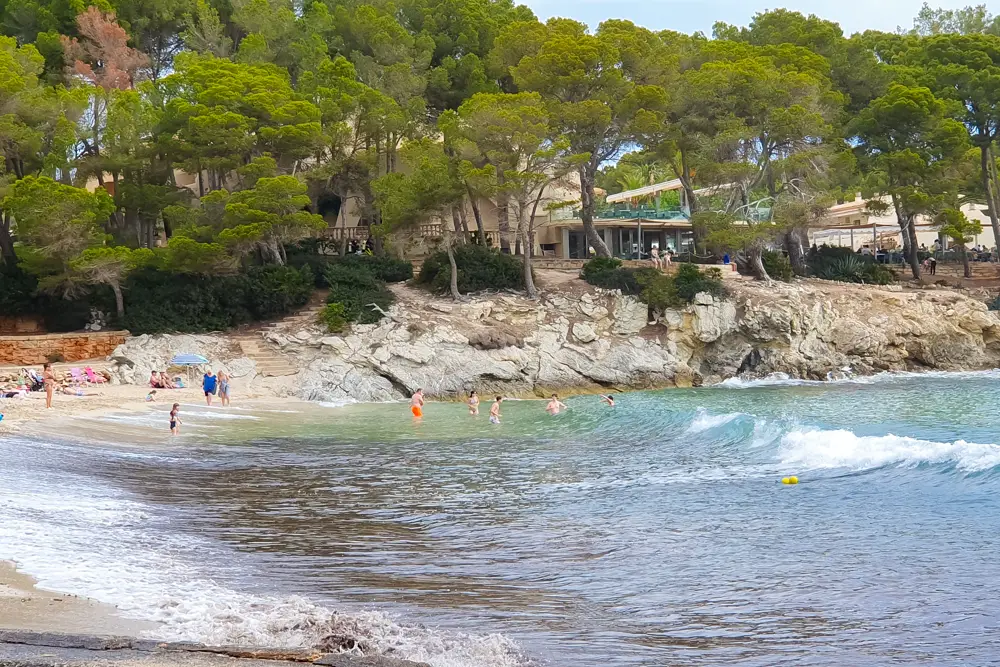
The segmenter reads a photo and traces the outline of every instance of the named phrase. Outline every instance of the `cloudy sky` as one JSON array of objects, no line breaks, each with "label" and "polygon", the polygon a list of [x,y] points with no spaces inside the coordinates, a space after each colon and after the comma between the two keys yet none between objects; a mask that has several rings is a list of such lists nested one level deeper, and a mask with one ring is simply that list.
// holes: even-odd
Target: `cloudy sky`
[{"label": "cloudy sky", "polygon": [[[782,2],[762,0],[519,0],[533,9],[542,20],[552,16],[570,17],[584,22],[593,27],[606,18],[626,18],[652,29],[671,29],[687,33],[701,30],[710,35],[712,23],[719,21],[745,26],[754,14],[760,11],[781,7],[819,16],[840,23],[847,34],[871,28],[889,31],[895,30],[897,26],[911,27],[913,18],[921,7],[923,0],[786,0]],[[930,6],[952,8],[981,3],[986,0],[932,0]]]}]

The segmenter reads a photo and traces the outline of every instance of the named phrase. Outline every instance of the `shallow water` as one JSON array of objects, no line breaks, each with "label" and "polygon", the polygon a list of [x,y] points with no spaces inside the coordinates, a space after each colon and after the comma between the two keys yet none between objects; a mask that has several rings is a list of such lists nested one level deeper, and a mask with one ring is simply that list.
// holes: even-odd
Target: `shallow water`
[{"label": "shallow water", "polygon": [[[43,438],[0,438],[4,482],[0,491],[0,557],[13,557],[45,586],[117,604],[129,615],[163,622],[160,635],[216,642],[304,645],[331,632],[437,666],[575,665],[984,664],[999,656],[1000,524],[1000,373],[888,377],[832,384],[779,382],[621,395],[614,409],[589,396],[568,399],[569,411],[551,418],[537,401],[507,401],[502,425],[494,428],[459,405],[429,404],[423,423],[414,424],[404,404],[225,410],[185,404],[183,436],[165,438],[166,412],[116,415],[64,425]],[[797,488],[779,483],[788,474],[799,475]]]}]

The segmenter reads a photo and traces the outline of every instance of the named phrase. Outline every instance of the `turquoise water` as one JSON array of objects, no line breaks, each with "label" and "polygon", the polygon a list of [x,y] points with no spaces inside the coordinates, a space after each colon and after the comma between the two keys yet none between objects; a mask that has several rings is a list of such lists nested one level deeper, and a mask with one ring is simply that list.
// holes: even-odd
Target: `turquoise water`
[{"label": "turquoise water", "polygon": [[[9,464],[0,498],[0,557],[13,557],[47,586],[117,603],[128,615],[162,621],[161,635],[216,641],[309,645],[330,631],[372,648],[441,665],[781,665],[985,664],[1000,654],[1000,537],[1000,415],[1000,373],[888,377],[832,384],[778,382],[620,395],[614,409],[589,396],[569,398],[569,410],[552,418],[538,401],[507,401],[502,426],[493,426],[456,404],[431,404],[416,425],[404,405],[309,406],[228,411],[184,405],[185,434],[173,441],[162,435],[165,414],[119,415],[40,438],[5,438],[0,453]],[[123,446],[93,440],[110,428]],[[779,483],[789,473],[802,480],[795,488]]]}]

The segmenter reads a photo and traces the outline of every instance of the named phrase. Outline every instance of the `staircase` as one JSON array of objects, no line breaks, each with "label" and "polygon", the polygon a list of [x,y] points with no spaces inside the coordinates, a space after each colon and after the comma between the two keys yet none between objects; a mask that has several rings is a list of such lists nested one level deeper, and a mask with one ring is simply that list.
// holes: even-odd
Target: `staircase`
[{"label": "staircase", "polygon": [[244,355],[256,363],[258,374],[267,377],[278,377],[296,374],[298,370],[289,363],[286,357],[270,347],[264,342],[263,337],[269,332],[293,333],[315,323],[319,313],[325,305],[325,293],[318,293],[306,308],[281,320],[265,325],[259,329],[241,334],[234,337],[239,344]]},{"label": "staircase", "polygon": [[262,344],[262,340],[259,335],[242,335],[235,338],[245,356],[253,360],[256,364],[257,373],[263,376],[270,377],[285,376],[294,374],[298,371],[291,366],[283,356],[277,352],[266,348]]}]

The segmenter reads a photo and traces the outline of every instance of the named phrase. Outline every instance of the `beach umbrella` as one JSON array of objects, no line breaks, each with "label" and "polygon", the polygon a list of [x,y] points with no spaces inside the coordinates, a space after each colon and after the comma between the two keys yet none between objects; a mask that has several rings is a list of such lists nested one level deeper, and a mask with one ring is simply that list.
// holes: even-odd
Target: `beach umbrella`
[{"label": "beach umbrella", "polygon": [[187,367],[188,381],[192,383],[192,380],[190,372],[192,367],[200,366],[209,363],[209,360],[203,356],[195,354],[177,354],[170,360],[170,364],[174,366],[183,366]]},{"label": "beach umbrella", "polygon": [[177,354],[170,361],[170,365],[181,366],[196,366],[209,363],[209,360],[203,356],[195,354]]}]

